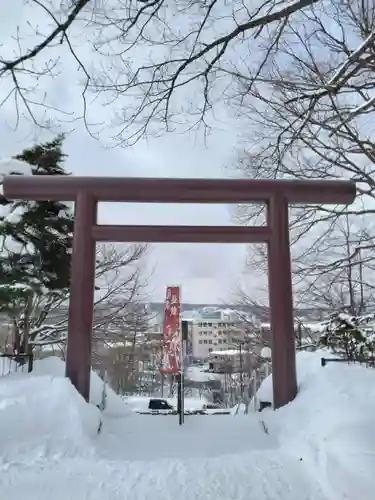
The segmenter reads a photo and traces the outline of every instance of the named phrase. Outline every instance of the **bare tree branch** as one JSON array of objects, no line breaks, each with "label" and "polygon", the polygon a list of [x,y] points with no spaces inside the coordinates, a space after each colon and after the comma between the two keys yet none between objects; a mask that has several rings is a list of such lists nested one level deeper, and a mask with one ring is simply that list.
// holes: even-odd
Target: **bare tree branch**
[{"label": "bare tree branch", "polygon": [[[36,16],[38,23],[28,22],[27,29],[34,31],[36,42],[25,50],[22,46],[24,27],[14,27],[14,42],[18,48],[16,56],[0,56],[0,78],[8,78],[9,87],[1,106],[13,98],[17,116],[16,123],[27,115],[36,125],[51,126],[51,117],[63,113],[60,118],[68,123],[82,117],[89,132],[93,133],[89,118],[88,89],[101,104],[113,106],[114,138],[121,144],[132,144],[147,133],[158,133],[178,127],[185,123],[187,128],[202,125],[209,129],[208,113],[222,98],[223,93],[230,83],[228,78],[221,81],[219,69],[222,61],[229,63],[238,50],[242,51],[243,44],[253,45],[255,55],[258,41],[268,29],[274,30],[265,59],[258,64],[254,57],[255,74],[260,77],[271,54],[287,34],[286,29],[290,20],[311,6],[323,4],[323,0],[260,0],[248,6],[243,0],[237,0],[233,5],[217,0],[200,0],[173,2],[166,0],[135,1],[131,0],[82,0],[61,2],[60,8],[56,9],[52,0],[24,0],[29,13]],[[80,88],[83,105],[82,114],[55,108],[50,102],[42,84],[48,77],[57,78],[68,57],[76,65],[83,78]],[[79,32],[81,37],[79,45],[72,40]],[[43,22],[49,26],[46,35]]]},{"label": "bare tree branch", "polygon": [[[252,68],[233,64],[220,69],[237,82],[237,114],[248,119],[250,133],[246,136],[245,149],[239,156],[237,167],[241,174],[253,178],[338,179],[345,178],[357,181],[358,193],[356,203],[350,207],[336,206],[332,207],[320,206],[293,207],[290,211],[293,270],[297,300],[317,300],[317,291],[321,289],[327,300],[331,292],[353,308],[364,308],[363,302],[372,303],[372,288],[374,260],[375,230],[373,219],[375,189],[375,146],[372,123],[374,117],[375,79],[375,10],[372,2],[332,0],[309,8],[300,13],[298,19],[289,19],[284,29],[285,34],[270,53],[269,39],[264,37],[264,56],[267,60],[260,73],[255,73]],[[263,217],[263,207],[240,206],[235,216],[243,223],[254,223]],[[265,256],[263,250],[251,252],[254,267],[265,267]],[[361,266],[362,277],[357,276]]]}]

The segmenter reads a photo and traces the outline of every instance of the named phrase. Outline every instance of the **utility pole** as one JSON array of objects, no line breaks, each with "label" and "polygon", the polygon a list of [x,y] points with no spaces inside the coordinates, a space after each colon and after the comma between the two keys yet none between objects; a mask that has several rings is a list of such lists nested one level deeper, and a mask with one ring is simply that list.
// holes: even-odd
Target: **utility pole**
[{"label": "utility pole", "polygon": [[358,315],[363,313],[365,309],[364,296],[363,274],[363,265],[361,247],[357,247],[355,250],[356,255],[358,260],[359,270],[359,275],[360,295],[360,299]]},{"label": "utility pole", "polygon": [[240,360],[240,387],[241,401],[243,398],[244,387],[243,384],[243,368],[242,349],[242,343],[239,344]]}]

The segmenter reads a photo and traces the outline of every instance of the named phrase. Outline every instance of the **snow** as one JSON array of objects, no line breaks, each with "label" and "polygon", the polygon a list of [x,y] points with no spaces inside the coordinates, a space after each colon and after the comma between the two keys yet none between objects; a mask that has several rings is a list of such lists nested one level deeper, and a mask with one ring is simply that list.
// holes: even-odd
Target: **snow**
[{"label": "snow", "polygon": [[0,435],[0,447],[1,451],[0,462],[2,466],[27,459],[28,463],[33,463],[44,458],[78,457],[90,455],[95,451],[89,438],[95,436],[100,422],[100,411],[95,406],[86,404],[67,379],[63,378],[56,378],[50,375],[29,378],[21,377],[0,377],[0,421],[2,425],[2,431]]},{"label": "snow", "polygon": [[7,214],[3,213],[2,215],[7,222],[11,224],[17,224],[21,221],[24,214],[28,211],[29,207],[25,205],[14,205],[12,204],[8,206],[3,206],[3,211],[9,210]]},{"label": "snow", "polygon": [[[375,422],[375,370],[358,365],[338,363],[330,363],[324,368],[320,368],[320,357],[334,357],[326,351],[319,351],[315,353],[302,352],[297,356],[300,392],[295,402],[276,412],[264,410],[261,414],[271,434],[275,433],[280,436],[280,444],[291,453],[300,455],[315,477],[319,477],[324,486],[327,496],[342,499],[358,498],[368,500],[373,497],[375,462],[375,435],[373,430]],[[258,400],[272,401],[272,375],[262,385],[257,395]]]},{"label": "snow", "polygon": [[336,353],[340,353],[349,359],[354,360],[366,360],[368,364],[374,365],[374,359],[375,345],[374,341],[375,323],[375,314],[370,314],[359,316],[352,316],[343,313],[339,313],[331,316],[330,320],[326,322],[325,330],[322,334],[320,340],[323,344],[331,349]]},{"label": "snow", "polygon": [[242,353],[243,354],[249,354],[247,353],[251,352],[244,349],[243,350],[231,349],[223,350],[225,349],[221,350],[214,350],[210,352],[211,355],[215,355],[215,356],[219,355],[224,356],[238,356]]},{"label": "snow", "polygon": [[262,348],[260,353],[260,357],[266,359],[271,359],[272,355],[272,352],[270,347],[265,346],[265,347]]},{"label": "snow", "polygon": [[[25,162],[12,158],[5,158],[0,160],[0,195],[3,195],[3,189],[2,184],[4,176],[11,175],[32,175],[32,169],[31,165]],[[0,208],[2,211],[6,209],[0,205]],[[0,215],[3,216],[3,212],[0,212]]]},{"label": "snow", "polygon": [[220,375],[206,371],[209,367],[208,363],[202,367],[196,366],[192,366],[187,368],[185,372],[185,377],[190,380],[196,382],[208,382],[213,380],[220,379]]},{"label": "snow", "polygon": [[[51,374],[58,377],[65,377],[65,363],[59,358],[55,356],[51,356],[43,359],[35,361],[34,365],[33,376],[43,376]],[[130,413],[130,410],[124,402],[115,393],[111,388],[107,387],[106,412],[110,414],[119,414],[123,415],[126,413]],[[90,402],[96,405],[100,405],[102,400],[103,381],[98,374],[91,370],[90,391]]]},{"label": "snow", "polygon": [[[2,496],[9,499],[53,500],[114,500],[128,498],[134,500],[194,500],[331,500],[372,499],[375,485],[375,436],[373,432],[375,420],[375,369],[332,362],[322,369],[319,359],[330,355],[325,351],[298,354],[299,394],[294,402],[277,411],[267,410],[246,415],[189,416],[181,427],[176,416],[138,415],[128,411],[132,398],[126,403],[109,390],[116,412],[103,412],[101,433],[96,434],[97,410],[93,405],[86,404],[62,376],[64,363],[52,357],[38,362],[32,375],[13,374],[0,380],[0,423],[4,434],[0,438],[0,480]],[[270,376],[263,383],[257,395],[258,399],[270,400],[272,381]],[[96,375],[92,374],[92,399],[96,398],[102,384]]]},{"label": "snow", "polygon": [[[324,331],[326,326],[326,322],[322,321],[323,322],[302,322],[295,321],[294,326],[296,330],[300,327],[301,327],[303,331],[307,331],[313,333],[321,333]],[[260,328],[266,329],[270,329],[271,327],[270,323],[260,323]]]},{"label": "snow", "polygon": [[11,174],[24,175],[32,175],[32,167],[29,163],[12,158],[5,158],[0,160],[0,176],[13,175]]},{"label": "snow", "polygon": [[[56,378],[65,380],[65,362],[58,357],[53,355],[39,360],[35,360],[32,374],[32,379],[38,384],[39,377],[52,376]],[[131,413],[131,409],[108,385],[106,388],[106,414],[116,415],[119,414],[123,416]],[[91,371],[90,388],[90,403],[96,406],[101,404],[102,400],[103,381],[96,372]],[[26,375],[23,369],[15,372],[15,364],[9,365],[9,360],[0,358],[0,363],[3,362],[3,369],[0,373],[7,373],[12,370],[11,378],[24,380]],[[0,383],[5,380],[0,377]]]},{"label": "snow", "polygon": [[[131,461],[154,462],[160,460],[205,460],[228,455],[240,455],[249,453],[249,441],[253,450],[277,450],[277,439],[262,432],[258,422],[250,426],[248,419],[242,417],[237,420],[230,416],[223,415],[213,416],[185,416],[185,424],[180,428],[178,421],[178,416],[170,416],[134,415],[123,419],[111,420],[111,426],[104,425],[102,432],[98,439],[100,447],[98,453],[101,458]],[[143,436],[135,443],[133,438],[137,436]],[[134,444],[126,447],[125,443]],[[121,434],[122,439],[118,440]]]},{"label": "snow", "polygon": [[[29,500],[53,499],[58,500],[101,500],[105,499],[116,500],[130,499],[135,500],[207,500],[211,499],[230,500],[239,500],[252,498],[262,500],[324,500],[318,489],[311,493],[311,481],[302,473],[303,465],[297,460],[283,460],[282,464],[277,453],[271,455],[259,452],[240,456],[226,456],[224,464],[222,458],[215,458],[207,460],[159,460],[149,464],[142,462],[111,462],[80,460],[75,462],[73,467],[67,469],[63,462],[47,463],[43,466],[26,467],[10,469],[0,485],[4,498],[23,499],[26,495]],[[291,491],[291,482],[297,486]],[[14,496],[15,490],[18,496]]]},{"label": "snow", "polygon": [[[25,162],[11,158],[6,158],[4,159],[0,159],[0,199],[3,194],[3,182],[4,176],[11,175],[32,175],[32,166]],[[5,221],[11,224],[17,224],[21,219],[24,214],[34,202],[28,202],[26,203],[10,203],[4,205],[0,204],[0,223]],[[3,236],[1,243],[2,251],[7,250],[19,253],[25,250],[25,245],[12,237],[13,236]]]},{"label": "snow", "polygon": [[340,84],[340,79],[342,79],[349,68],[353,63],[353,62],[358,61],[360,57],[364,54],[367,49],[372,46],[375,40],[375,32],[373,29],[365,40],[352,52],[327,83],[324,89],[320,90],[319,93],[324,93],[327,87],[334,87],[338,88]]}]

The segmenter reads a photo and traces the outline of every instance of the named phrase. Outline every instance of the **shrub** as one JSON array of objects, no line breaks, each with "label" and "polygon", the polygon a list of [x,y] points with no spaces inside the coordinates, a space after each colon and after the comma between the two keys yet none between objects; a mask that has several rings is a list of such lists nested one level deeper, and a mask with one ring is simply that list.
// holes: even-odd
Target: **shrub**
[{"label": "shrub", "polygon": [[352,316],[342,313],[335,313],[325,325],[325,329],[320,338],[320,345],[328,347],[335,353],[351,362],[360,362],[365,363],[369,366],[375,366],[375,314],[360,316]]}]

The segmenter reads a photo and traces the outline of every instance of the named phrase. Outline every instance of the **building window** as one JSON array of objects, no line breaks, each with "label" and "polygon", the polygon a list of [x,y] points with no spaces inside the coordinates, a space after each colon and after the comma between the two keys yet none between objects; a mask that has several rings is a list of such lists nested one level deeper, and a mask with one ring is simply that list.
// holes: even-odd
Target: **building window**
[{"label": "building window", "polygon": [[210,344],[212,344],[212,340],[211,339],[207,342]]},{"label": "building window", "polygon": [[202,344],[202,340],[199,340],[199,344]]},{"label": "building window", "polygon": [[207,340],[206,339],[202,342],[205,344],[207,344]]},{"label": "building window", "polygon": [[209,352],[213,352],[211,351],[214,349],[210,348],[208,350]]}]

